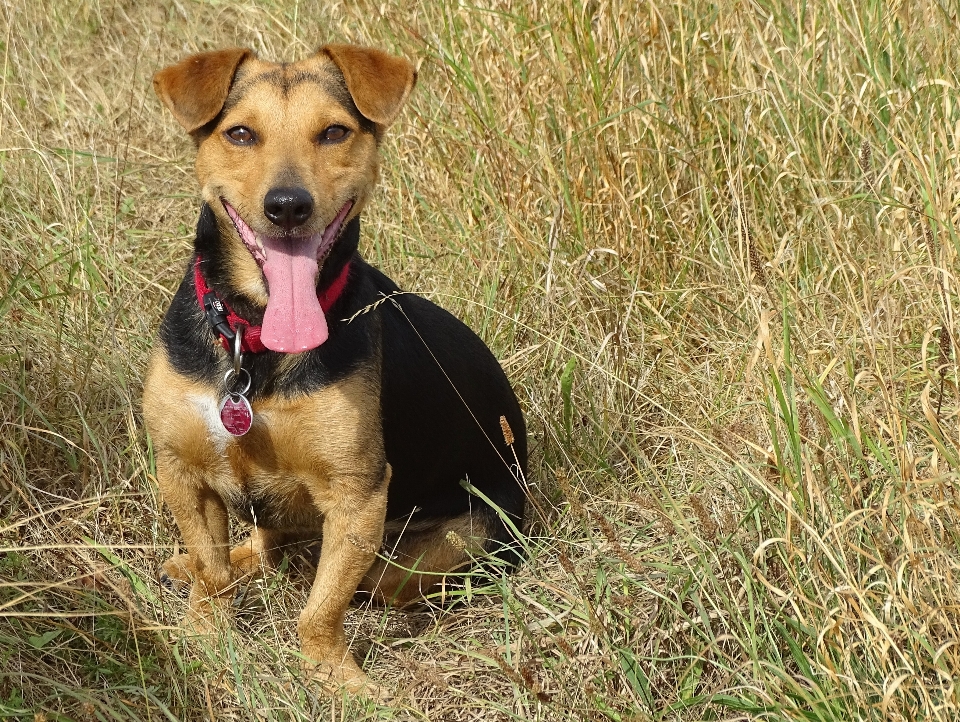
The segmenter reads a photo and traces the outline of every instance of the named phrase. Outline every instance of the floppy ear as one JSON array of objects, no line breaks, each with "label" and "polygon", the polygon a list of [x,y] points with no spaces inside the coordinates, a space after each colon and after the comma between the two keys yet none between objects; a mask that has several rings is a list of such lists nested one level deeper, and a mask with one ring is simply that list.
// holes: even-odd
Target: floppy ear
[{"label": "floppy ear", "polygon": [[153,80],[156,93],[186,131],[192,133],[214,119],[223,107],[237,68],[244,59],[253,54],[249,49],[232,48],[193,55],[180,62],[156,73]]},{"label": "floppy ear", "polygon": [[338,44],[329,44],[322,47],[319,52],[327,54],[342,72],[346,84],[356,106],[362,115],[377,124],[384,127],[393,122],[416,82],[416,73],[412,64],[404,58],[394,56],[372,48]]}]

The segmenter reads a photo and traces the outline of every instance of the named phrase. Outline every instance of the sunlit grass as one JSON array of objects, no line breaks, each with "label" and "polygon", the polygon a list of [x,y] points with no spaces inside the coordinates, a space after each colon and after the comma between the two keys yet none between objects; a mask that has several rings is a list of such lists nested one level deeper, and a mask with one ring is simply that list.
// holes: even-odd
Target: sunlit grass
[{"label": "sunlit grass", "polygon": [[[956,331],[960,118],[958,9],[933,3],[677,4],[587,2],[306,4],[296,2],[14,3],[0,6],[0,498],[0,715],[24,719],[650,719],[955,720],[960,714],[960,587]],[[368,672],[395,695],[393,707],[323,695],[299,682],[295,623],[307,589],[303,563],[246,591],[234,631],[213,642],[184,639],[177,627],[184,601],[161,590],[156,573],[179,539],[158,495],[138,404],[143,368],[160,316],[184,270],[198,206],[190,144],[152,95],[150,75],[189,52],[237,44],[275,60],[302,57],[328,39],[368,42],[417,61],[419,85],[384,145],[381,188],[364,222],[363,251],[401,285],[434,298],[477,329],[502,361],[526,411],[532,443],[530,561],[513,576],[467,589],[468,604],[414,614],[352,609],[347,628]]]}]

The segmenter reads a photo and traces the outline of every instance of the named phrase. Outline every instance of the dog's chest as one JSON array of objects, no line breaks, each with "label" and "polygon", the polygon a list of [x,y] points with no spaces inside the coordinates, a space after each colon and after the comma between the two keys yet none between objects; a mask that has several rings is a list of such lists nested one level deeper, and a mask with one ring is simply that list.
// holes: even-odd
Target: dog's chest
[{"label": "dog's chest", "polygon": [[352,378],[313,393],[291,398],[270,398],[253,402],[253,425],[245,435],[236,437],[229,433],[220,419],[220,399],[209,390],[187,395],[186,412],[202,422],[211,463],[207,481],[235,514],[248,522],[268,528],[312,529],[320,527],[325,510],[337,506],[343,494],[357,485],[372,483],[383,465],[382,437],[378,398],[366,388],[362,378]]},{"label": "dog's chest", "polygon": [[372,488],[382,483],[385,466],[377,368],[361,368],[345,378],[310,392],[253,399],[253,425],[245,435],[235,438],[224,427],[218,414],[223,391],[174,372],[163,352],[153,359],[144,387],[144,416],[157,454],[162,457],[168,484],[201,484],[221,498],[236,515],[267,528],[318,528],[324,515],[362,487]]},{"label": "dog's chest", "polygon": [[314,444],[304,444],[302,439],[292,439],[285,433],[288,422],[284,420],[282,410],[264,408],[263,404],[253,403],[253,424],[245,435],[238,437],[228,431],[221,420],[220,409],[221,400],[211,393],[190,394],[186,405],[202,422],[210,457],[208,483],[234,514],[248,522],[267,528],[316,528],[323,522],[316,502],[321,506],[329,493],[330,480],[321,470],[324,451],[320,439]]}]

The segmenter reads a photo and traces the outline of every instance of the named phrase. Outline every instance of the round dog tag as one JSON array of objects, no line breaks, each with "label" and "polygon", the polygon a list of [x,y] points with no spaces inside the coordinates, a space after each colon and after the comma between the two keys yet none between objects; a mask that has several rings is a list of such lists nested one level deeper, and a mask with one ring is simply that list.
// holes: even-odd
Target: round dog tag
[{"label": "round dog tag", "polygon": [[253,412],[248,400],[242,394],[227,394],[221,403],[219,411],[221,420],[224,427],[231,435],[239,437],[248,432],[252,426]]}]

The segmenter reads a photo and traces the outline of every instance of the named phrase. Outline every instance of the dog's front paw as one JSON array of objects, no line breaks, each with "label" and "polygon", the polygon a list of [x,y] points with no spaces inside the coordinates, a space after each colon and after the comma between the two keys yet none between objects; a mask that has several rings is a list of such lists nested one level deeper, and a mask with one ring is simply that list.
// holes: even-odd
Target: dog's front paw
[{"label": "dog's front paw", "polygon": [[393,697],[387,690],[371,681],[356,663],[348,650],[344,649],[342,654],[326,656],[327,660],[335,659],[336,661],[317,661],[306,657],[303,662],[303,671],[306,681],[319,684],[329,693],[336,692],[343,689],[354,695],[364,696],[383,704],[388,704]]},{"label": "dog's front paw", "polygon": [[215,638],[219,630],[219,627],[212,612],[199,610],[189,607],[183,619],[182,628],[187,636],[201,640],[209,640]]},{"label": "dog's front paw", "polygon": [[161,569],[160,581],[163,586],[173,592],[182,593],[186,591],[195,578],[195,573],[188,554],[177,554],[163,563]]},{"label": "dog's front paw", "polygon": [[229,598],[204,597],[199,595],[194,586],[182,624],[182,628],[187,636],[195,638],[199,641],[212,641],[232,626],[233,618],[233,607]]}]

